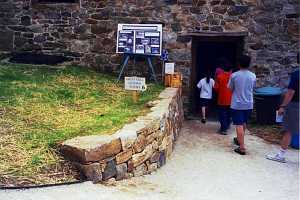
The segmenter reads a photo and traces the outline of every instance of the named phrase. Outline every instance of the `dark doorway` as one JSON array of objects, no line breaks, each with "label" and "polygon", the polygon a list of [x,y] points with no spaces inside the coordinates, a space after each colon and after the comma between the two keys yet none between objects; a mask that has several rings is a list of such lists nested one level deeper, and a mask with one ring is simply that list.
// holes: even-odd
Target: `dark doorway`
[{"label": "dark doorway", "polygon": [[[236,70],[237,62],[237,58],[243,53],[244,45],[244,36],[193,36],[192,43],[192,63],[191,88],[191,105],[192,115],[197,116],[200,114],[200,102],[199,91],[196,86],[200,79],[202,79],[208,71],[209,71],[212,78],[215,79],[216,68],[220,67],[220,60],[227,59],[232,65],[233,70]],[[210,107],[208,118],[216,118],[216,107],[217,103],[216,94],[214,94],[213,97],[212,104]]]}]

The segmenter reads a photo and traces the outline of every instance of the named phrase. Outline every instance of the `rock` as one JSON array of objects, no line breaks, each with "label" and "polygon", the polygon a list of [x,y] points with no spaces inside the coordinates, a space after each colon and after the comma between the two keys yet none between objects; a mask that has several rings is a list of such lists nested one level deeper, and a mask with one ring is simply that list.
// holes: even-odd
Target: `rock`
[{"label": "rock", "polygon": [[214,6],[220,4],[221,0],[212,0],[210,3],[211,6]]},{"label": "rock", "polygon": [[171,27],[174,32],[180,32],[182,29],[180,23],[174,23],[170,25],[172,26]]},{"label": "rock", "polygon": [[143,151],[143,152],[136,154],[135,153],[132,157],[132,161],[135,168],[136,167],[138,166],[147,160],[151,157],[154,151],[153,150],[152,145],[148,145]]},{"label": "rock", "polygon": [[125,163],[121,164],[116,166],[117,173],[116,180],[121,180],[126,178],[127,170],[127,164]]},{"label": "rock", "polygon": [[112,160],[107,161],[107,163],[103,173],[103,180],[107,180],[111,178],[116,176],[117,175],[117,171],[116,164],[115,160],[111,159]]},{"label": "rock", "polygon": [[94,34],[96,34],[109,33],[113,31],[115,27],[110,27],[109,24],[105,23],[101,23],[97,24],[92,24],[91,27],[91,32]]},{"label": "rock", "polygon": [[158,142],[155,140],[152,142],[152,146],[153,150],[158,150],[159,148]]},{"label": "rock", "polygon": [[6,31],[6,30],[4,31],[0,30],[0,51],[11,51],[13,48],[13,38],[14,36],[12,31]]},{"label": "rock", "polygon": [[171,155],[173,150],[173,142],[171,138],[168,142],[167,147],[165,151],[166,157],[169,158],[170,158]]},{"label": "rock", "polygon": [[160,157],[160,153],[159,152],[155,152],[151,157],[149,161],[152,163],[154,163],[158,162]]},{"label": "rock", "polygon": [[168,137],[166,136],[165,135],[160,145],[159,146],[159,151],[162,151],[166,149],[168,142]]},{"label": "rock", "polygon": [[235,2],[232,0],[223,0],[221,3],[221,5],[225,5],[230,6],[231,5],[235,5]]},{"label": "rock", "polygon": [[249,7],[246,5],[236,5],[238,6],[233,6],[228,9],[228,14],[231,16],[242,15],[246,13],[248,11]]},{"label": "rock", "polygon": [[115,178],[111,178],[107,180],[106,180],[103,182],[102,183],[103,185],[113,187],[111,186],[115,187],[117,185],[116,180]]},{"label": "rock", "polygon": [[102,135],[100,136],[95,135],[91,136],[77,137],[66,141],[62,144],[61,149],[62,154],[67,158],[71,160],[74,160],[83,163],[98,161],[114,156],[120,152],[122,147],[121,142],[119,138],[115,138],[114,136]]},{"label": "rock", "polygon": [[132,159],[130,159],[127,163],[128,171],[129,173],[133,172],[134,168],[134,165]]},{"label": "rock", "polygon": [[146,164],[142,164],[138,166],[134,169],[133,173],[134,177],[142,176],[143,175],[147,173],[147,168]]},{"label": "rock", "polygon": [[24,46],[28,41],[28,39],[23,37],[15,37],[14,39],[14,43],[15,47],[20,48]]},{"label": "rock", "polygon": [[45,35],[41,34],[36,36],[35,36],[33,40],[34,42],[39,43],[43,43],[47,41],[45,40],[47,40]]},{"label": "rock", "polygon": [[70,51],[71,50],[73,52],[86,52],[86,54],[89,50],[89,46],[90,47],[88,42],[80,40],[73,40],[71,43]]},{"label": "rock", "polygon": [[152,143],[153,143],[153,142],[155,139],[155,134],[154,133],[149,135],[146,137],[146,145],[148,145]]},{"label": "rock", "polygon": [[178,36],[177,37],[177,42],[186,43],[190,42],[192,38],[189,36],[180,35]]},{"label": "rock", "polygon": [[158,167],[162,167],[163,166],[166,164],[166,160],[165,151],[161,151],[160,154],[159,158]]},{"label": "rock", "polygon": [[30,30],[29,31],[36,33],[42,33],[43,31],[43,26],[38,24],[33,24],[33,25],[26,27]]},{"label": "rock", "polygon": [[214,26],[209,29],[212,31],[219,32],[223,32],[223,27],[221,26]]},{"label": "rock", "polygon": [[78,34],[82,34],[87,33],[90,31],[90,25],[88,24],[81,24],[77,26],[74,26],[74,33]]},{"label": "rock", "polygon": [[293,15],[297,14],[296,15],[298,14],[294,6],[290,4],[285,4],[282,9],[281,14],[286,15]]},{"label": "rock", "polygon": [[87,179],[88,180],[93,182],[94,183],[98,183],[102,181],[102,166],[98,163],[93,163],[91,164],[85,165],[77,164],[77,168],[82,172]]},{"label": "rock", "polygon": [[220,5],[222,6],[214,6],[212,10],[213,12],[221,14],[225,14],[227,11],[228,7],[224,6]]},{"label": "rock", "polygon": [[145,148],[147,144],[147,141],[145,136],[141,134],[140,134],[136,140],[133,145],[133,148],[135,153],[139,153],[143,151]]},{"label": "rock", "polygon": [[116,155],[116,163],[119,164],[126,162],[130,159],[132,158],[132,149],[130,149],[123,151]]},{"label": "rock", "polygon": [[27,26],[31,25],[31,17],[29,16],[22,16],[21,19],[21,24],[25,26]]},{"label": "rock", "polygon": [[250,48],[254,50],[258,50],[263,48],[264,46],[264,45],[261,41],[257,41],[259,42],[250,45]]},{"label": "rock", "polygon": [[150,172],[156,171],[158,168],[158,164],[156,163],[152,163],[148,162],[146,163],[147,167],[147,171]]},{"label": "rock", "polygon": [[299,22],[298,24],[295,22],[291,22],[289,23],[288,24],[287,31],[290,35],[295,37],[299,39],[300,35],[300,31],[299,26],[300,28]]}]

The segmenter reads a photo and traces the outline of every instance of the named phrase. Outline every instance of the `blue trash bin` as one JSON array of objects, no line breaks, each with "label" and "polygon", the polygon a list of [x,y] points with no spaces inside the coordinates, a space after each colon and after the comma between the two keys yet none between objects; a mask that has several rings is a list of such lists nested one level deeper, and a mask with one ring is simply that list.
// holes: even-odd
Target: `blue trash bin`
[{"label": "blue trash bin", "polygon": [[295,149],[299,149],[299,133],[296,133],[292,135],[291,143],[290,146]]},{"label": "blue trash bin", "polygon": [[276,118],[276,111],[278,108],[280,104],[282,92],[284,91],[280,88],[276,87],[264,87],[256,89],[255,88],[254,95],[255,104],[256,112],[256,120],[258,124],[265,125],[270,125],[275,124]]}]

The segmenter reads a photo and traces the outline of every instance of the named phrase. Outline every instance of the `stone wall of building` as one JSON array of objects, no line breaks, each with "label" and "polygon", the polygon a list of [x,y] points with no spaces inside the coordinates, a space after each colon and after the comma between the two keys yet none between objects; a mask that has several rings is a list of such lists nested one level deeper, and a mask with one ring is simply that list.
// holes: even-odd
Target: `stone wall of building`
[{"label": "stone wall of building", "polygon": [[151,112],[145,116],[137,118],[136,122],[126,125],[115,134],[106,136],[92,136],[78,137],[64,142],[61,147],[61,151],[64,156],[75,164],[87,179],[96,183],[113,179],[119,180],[135,176],[139,176],[150,173],[161,167],[166,163],[166,159],[170,157],[176,140],[183,122],[183,108],[180,89],[172,88],[166,88],[159,96],[159,100],[152,102]]},{"label": "stone wall of building", "polygon": [[[42,4],[35,0],[0,0],[0,52],[32,52],[58,55],[62,55],[72,59],[74,63],[88,66],[104,72],[117,73],[123,56],[115,54],[117,23],[163,23],[164,48],[170,52],[170,61],[176,62],[176,70],[182,72],[184,76],[183,83],[184,94],[188,94],[190,89],[191,59],[191,37],[184,35],[190,32],[216,32],[221,33],[247,31],[249,35],[245,43],[245,52],[252,56],[258,80],[258,86],[267,85],[285,86],[288,78],[288,74],[296,64],[296,56],[299,51],[299,39],[300,35],[299,28],[299,0],[138,0],[79,0],[75,3]],[[146,63],[137,61],[135,65],[131,65],[127,73],[138,75],[144,75],[147,71]],[[161,72],[161,63],[157,58],[155,62],[156,71]]]}]

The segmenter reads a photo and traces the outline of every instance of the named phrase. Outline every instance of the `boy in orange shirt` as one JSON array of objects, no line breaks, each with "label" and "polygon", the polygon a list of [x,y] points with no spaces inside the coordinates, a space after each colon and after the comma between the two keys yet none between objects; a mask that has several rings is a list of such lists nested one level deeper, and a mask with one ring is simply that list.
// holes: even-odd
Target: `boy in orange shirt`
[{"label": "boy in orange shirt", "polygon": [[221,73],[217,76],[214,88],[218,95],[217,103],[218,105],[218,113],[219,121],[221,126],[219,132],[221,134],[226,135],[231,123],[231,108],[230,110],[232,92],[231,91],[227,86],[231,75],[231,66],[228,61],[223,63],[223,68],[224,72]]}]

